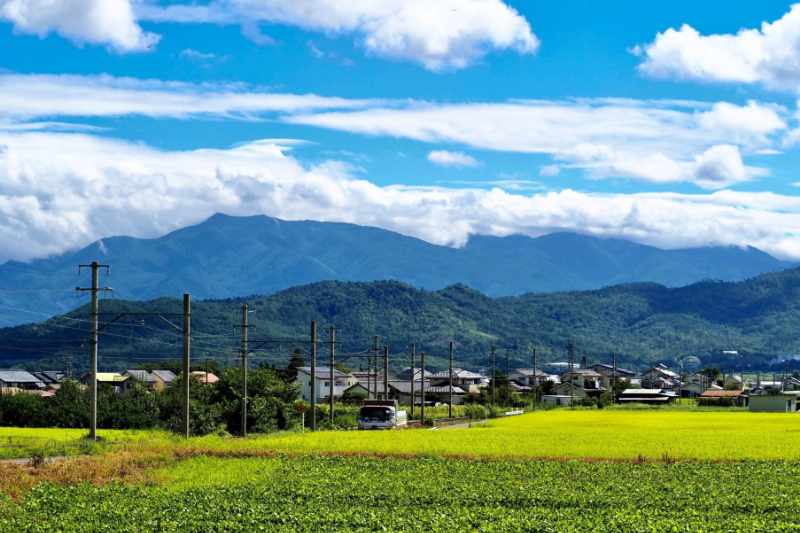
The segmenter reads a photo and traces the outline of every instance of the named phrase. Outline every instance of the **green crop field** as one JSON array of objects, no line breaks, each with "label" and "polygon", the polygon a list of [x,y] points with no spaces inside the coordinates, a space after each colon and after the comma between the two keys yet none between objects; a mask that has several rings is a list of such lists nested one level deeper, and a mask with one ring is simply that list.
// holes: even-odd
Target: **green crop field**
[{"label": "green crop field", "polygon": [[[287,433],[241,439],[210,437],[183,439],[163,432],[103,431],[101,443],[88,451],[96,457],[41,466],[0,465],[0,488],[27,483],[24,489],[0,494],[0,531],[654,531],[800,531],[800,465],[797,447],[800,417],[790,414],[759,414],[737,411],[700,412],[577,410],[555,410],[490,421],[488,428],[360,432]],[[0,440],[10,440],[16,455],[26,450],[55,448],[47,442],[81,442],[82,431],[0,429]]]},{"label": "green crop field", "polygon": [[0,521],[3,531],[185,531],[189,532],[238,531],[605,531],[629,532],[702,531],[796,531],[799,526],[797,483],[800,467],[779,462],[641,464],[601,462],[488,461],[423,458],[410,460],[305,456],[296,458],[242,459],[193,458],[160,472],[168,480],[155,484],[57,487],[46,483],[26,493],[19,503],[0,502]]}]

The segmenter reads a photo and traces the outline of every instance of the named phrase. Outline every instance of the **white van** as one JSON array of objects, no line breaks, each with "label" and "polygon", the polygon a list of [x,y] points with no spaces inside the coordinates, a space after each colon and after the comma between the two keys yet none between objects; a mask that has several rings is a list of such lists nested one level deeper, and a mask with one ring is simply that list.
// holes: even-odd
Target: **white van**
[{"label": "white van", "polygon": [[398,405],[396,400],[365,400],[363,405],[359,412],[359,429],[364,430],[395,429],[407,427],[408,420],[406,410],[398,410]]}]

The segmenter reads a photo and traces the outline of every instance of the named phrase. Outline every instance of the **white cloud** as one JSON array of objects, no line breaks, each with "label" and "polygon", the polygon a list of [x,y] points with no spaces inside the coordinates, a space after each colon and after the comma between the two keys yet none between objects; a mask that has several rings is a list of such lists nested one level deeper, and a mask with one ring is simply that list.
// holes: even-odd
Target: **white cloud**
[{"label": "white cloud", "polygon": [[782,258],[800,259],[800,197],[725,191],[701,195],[659,194],[587,194],[569,190],[525,196],[498,189],[381,187],[359,178],[343,163],[330,160],[316,166],[304,166],[273,142],[255,142],[227,150],[163,151],[143,145],[79,134],[33,132],[0,134],[0,144],[8,146],[7,157],[0,159],[0,260],[26,260],[78,248],[111,234],[153,238],[200,221],[217,212],[238,215],[265,214],[281,218],[349,222],[384,228],[439,244],[463,245],[470,234],[506,235],[520,233],[535,236],[556,231],[576,231],[603,237],[619,237],[667,248],[715,245],[752,245]]},{"label": "white cloud", "polygon": [[186,118],[207,115],[244,118],[252,118],[268,112],[294,112],[317,109],[357,108],[380,103],[376,101],[323,97],[311,94],[301,95],[272,93],[242,84],[197,84],[113,77],[108,75],[90,76],[68,75],[38,75],[0,74],[0,119],[29,120],[41,117],[62,116],[103,116],[142,115],[161,118],[167,117]]},{"label": "white cloud", "polygon": [[187,58],[192,59],[203,60],[212,59],[217,56],[213,53],[204,53],[188,48],[181,51],[179,55],[180,58]]},{"label": "white cloud", "polygon": [[159,41],[160,36],[144,31],[137,23],[129,0],[0,0],[0,19],[12,22],[16,33],[33,34],[43,37],[53,32],[81,46],[85,43],[105,45],[119,53],[147,51]]},{"label": "white cloud", "polygon": [[474,158],[461,152],[439,151],[431,151],[427,157],[429,161],[441,166],[461,168],[464,167],[470,167],[475,168],[483,165],[482,163]]},{"label": "white cloud", "polygon": [[162,7],[147,3],[137,5],[137,14],[143,20],[162,22],[237,24],[249,25],[250,31],[256,30],[259,22],[288,25],[329,34],[358,34],[360,42],[368,52],[379,57],[416,62],[431,70],[463,68],[482,58],[492,50],[513,50],[523,55],[537,51],[539,42],[524,17],[500,0],[307,0],[299,2],[295,0],[218,0],[206,5],[173,5]]},{"label": "white cloud", "polygon": [[678,30],[671,28],[657,35],[652,43],[634,48],[633,52],[644,58],[639,70],[650,76],[660,78],[673,76],[679,78],[715,82],[762,83],[771,88],[800,91],[800,4],[795,4],[782,18],[772,23],[763,22],[760,29],[742,29],[736,34],[701,35],[697,30],[685,24]]},{"label": "white cloud", "polygon": [[[450,142],[490,150],[551,154],[554,158],[588,170],[594,178],[625,177],[656,183],[691,181],[705,187],[718,187],[764,174],[764,170],[746,167],[742,172],[740,149],[750,152],[770,148],[786,130],[785,108],[751,102],[742,107],[727,103],[692,105],[687,103],[622,100],[581,100],[577,101],[523,101],[494,104],[455,104],[441,105],[426,103],[397,104],[394,108],[376,107],[353,111],[337,111],[287,116],[284,121],[371,135],[402,137],[433,143]],[[710,157],[707,151],[716,146],[733,146],[724,150],[728,180],[710,179],[708,172],[700,172],[698,158]],[[709,153],[718,156],[720,149]]]},{"label": "white cloud", "polygon": [[[744,165],[743,156],[767,153],[778,145],[790,146],[800,135],[797,131],[787,132],[788,111],[780,106],[751,101],[741,106],[723,102],[713,104],[693,102],[593,99],[554,101],[512,101],[504,103],[443,104],[394,100],[354,100],[313,95],[276,94],[242,84],[196,84],[98,76],[0,74],[0,130],[79,129],[48,120],[56,116],[88,117],[134,115],[184,119],[203,116],[257,120],[266,118],[356,133],[408,138],[428,143],[455,143],[486,150],[548,154],[572,167],[585,168],[592,178],[622,177],[657,183],[692,181],[703,187],[717,188],[766,174],[765,170]],[[439,164],[474,166],[481,163],[458,151],[434,150],[428,159]],[[707,160],[712,154],[723,173],[712,176]],[[729,148],[708,152],[719,145]]]},{"label": "white cloud", "polygon": [[540,168],[539,174],[542,176],[547,176],[551,177],[560,175],[562,169],[557,165],[545,165]]}]

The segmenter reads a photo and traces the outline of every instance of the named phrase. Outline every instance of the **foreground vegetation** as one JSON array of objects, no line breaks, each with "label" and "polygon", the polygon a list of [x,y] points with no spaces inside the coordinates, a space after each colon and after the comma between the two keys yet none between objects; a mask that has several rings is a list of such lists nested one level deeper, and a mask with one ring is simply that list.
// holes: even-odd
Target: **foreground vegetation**
[{"label": "foreground vegetation", "polygon": [[17,503],[0,501],[0,526],[9,531],[410,531],[790,531],[800,527],[795,480],[800,474],[798,465],[778,462],[619,464],[615,463],[446,460],[431,457],[411,460],[356,457],[317,457],[244,459],[192,458],[153,473],[162,483],[111,484],[97,487],[87,483],[66,487],[44,484],[26,493]]},{"label": "foreground vegetation", "polygon": [[[183,439],[165,431],[100,431],[100,441],[87,452],[99,455],[49,463],[14,464],[0,461],[0,531],[427,531],[793,531],[800,528],[798,485],[800,453],[796,446],[799,429],[797,416],[736,411],[692,411],[688,405],[684,411],[554,410],[477,423],[472,429],[372,432],[332,431],[312,433],[281,432],[244,439],[210,436]],[[0,454],[10,450],[14,454],[87,442],[83,430],[0,428]]]}]

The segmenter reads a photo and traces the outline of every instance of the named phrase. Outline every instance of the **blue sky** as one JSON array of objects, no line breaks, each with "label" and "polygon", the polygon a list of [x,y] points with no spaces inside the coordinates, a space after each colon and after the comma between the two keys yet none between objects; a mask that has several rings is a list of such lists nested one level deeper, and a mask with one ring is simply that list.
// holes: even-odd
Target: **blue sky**
[{"label": "blue sky", "polygon": [[568,231],[628,239],[667,248],[719,245],[753,245],[781,258],[800,260],[798,165],[800,70],[800,10],[785,2],[558,2],[482,0],[218,0],[183,4],[138,0],[75,0],[66,6],[42,0],[0,0],[0,259],[31,260],[84,246],[97,239],[120,234],[151,238],[199,222],[216,212],[349,222],[386,228],[441,244],[461,246],[471,234],[540,234]]}]

